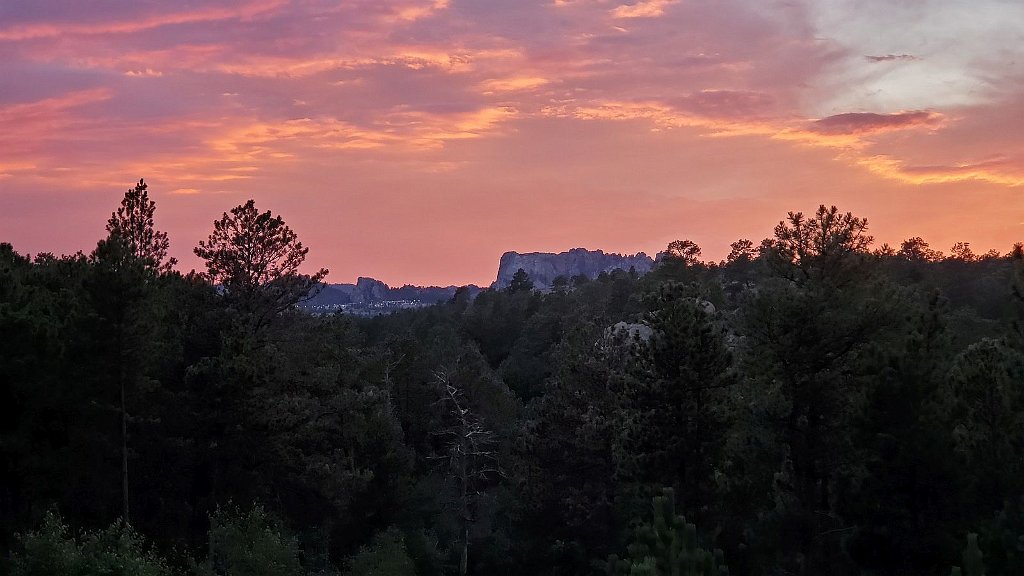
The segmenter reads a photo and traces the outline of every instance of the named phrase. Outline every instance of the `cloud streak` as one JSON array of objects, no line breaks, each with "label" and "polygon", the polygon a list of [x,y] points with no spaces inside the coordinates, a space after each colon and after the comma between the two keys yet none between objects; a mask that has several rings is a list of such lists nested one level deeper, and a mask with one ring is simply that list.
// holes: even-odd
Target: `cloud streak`
[{"label": "cloud streak", "polygon": [[878,63],[880,62],[903,61],[914,61],[920,59],[910,54],[888,54],[880,56],[866,55],[865,58],[870,62]]},{"label": "cloud streak", "polygon": [[856,112],[839,114],[820,119],[813,122],[813,130],[825,134],[869,134],[920,127],[938,127],[942,120],[942,115],[927,111],[912,111],[886,114]]},{"label": "cloud streak", "polygon": [[92,35],[132,34],[160,27],[201,22],[213,22],[230,19],[248,19],[281,8],[287,4],[287,0],[258,0],[244,5],[240,8],[212,7],[189,12],[171,12],[162,14],[144,15],[135,20],[125,20],[94,23],[76,23],[72,22],[52,23],[40,23],[0,28],[0,41],[18,41],[61,36]]},{"label": "cloud streak", "polygon": [[672,5],[677,4],[680,0],[641,0],[633,4],[624,4],[616,7],[612,12],[612,17],[621,19],[644,18],[651,18],[663,16],[667,8]]}]

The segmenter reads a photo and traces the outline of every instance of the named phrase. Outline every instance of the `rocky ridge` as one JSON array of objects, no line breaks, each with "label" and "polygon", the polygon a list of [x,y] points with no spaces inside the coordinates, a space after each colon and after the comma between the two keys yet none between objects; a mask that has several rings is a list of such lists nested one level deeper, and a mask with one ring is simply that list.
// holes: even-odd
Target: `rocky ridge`
[{"label": "rocky ridge", "polygon": [[510,284],[513,276],[519,269],[523,269],[538,288],[550,287],[554,279],[560,276],[570,279],[575,276],[582,275],[593,279],[603,272],[610,272],[617,269],[625,271],[633,269],[639,274],[645,274],[653,268],[655,260],[642,252],[634,255],[624,255],[580,248],[574,248],[565,252],[557,253],[520,253],[513,251],[504,253],[500,259],[497,278],[491,287],[504,288]]},{"label": "rocky ridge", "polygon": [[[490,287],[502,289],[509,285],[514,274],[521,268],[527,273],[537,289],[543,290],[550,287],[555,278],[561,276],[567,279],[582,275],[591,278],[618,269],[644,274],[653,268],[655,260],[643,253],[624,255],[580,248],[576,248],[560,253],[529,253],[507,252],[500,258],[497,279]],[[319,313],[342,311],[359,315],[374,315],[402,309],[415,308],[450,300],[459,287],[423,287],[410,285],[394,288],[374,278],[359,277],[356,283],[325,284],[308,300],[300,304],[304,309]],[[467,288],[470,298],[475,297],[481,288],[470,284]]]}]

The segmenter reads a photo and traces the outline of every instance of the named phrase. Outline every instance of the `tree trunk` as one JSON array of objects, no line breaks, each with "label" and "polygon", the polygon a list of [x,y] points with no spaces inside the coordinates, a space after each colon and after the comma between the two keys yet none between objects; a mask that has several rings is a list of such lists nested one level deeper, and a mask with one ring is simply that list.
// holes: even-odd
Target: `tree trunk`
[{"label": "tree trunk", "polygon": [[461,490],[460,515],[462,519],[462,541],[460,561],[460,576],[466,576],[468,568],[468,530],[470,520],[468,494],[468,476],[467,461],[469,448],[467,439],[468,435],[468,428],[465,415],[461,415],[460,438],[460,476]]},{"label": "tree trunk", "polygon": [[120,385],[121,407],[121,424],[122,440],[121,444],[122,460],[122,482],[123,504],[123,519],[125,523],[129,523],[129,486],[127,425],[126,396],[124,379],[122,376]]},{"label": "tree trunk", "polygon": [[126,363],[124,346],[125,334],[125,318],[126,314],[123,308],[119,308],[117,319],[117,376],[120,398],[121,436],[121,466],[122,500],[122,518],[125,523],[130,523],[129,514],[129,483],[128,460],[128,445],[126,387]]},{"label": "tree trunk", "polygon": [[460,576],[466,576],[468,567],[468,528],[464,528],[462,537],[462,541],[460,563]]}]

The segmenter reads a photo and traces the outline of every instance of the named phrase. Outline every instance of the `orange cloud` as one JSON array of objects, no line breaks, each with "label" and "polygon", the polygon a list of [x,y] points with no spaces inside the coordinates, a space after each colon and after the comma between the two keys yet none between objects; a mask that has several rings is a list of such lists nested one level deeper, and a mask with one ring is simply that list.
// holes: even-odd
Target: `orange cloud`
[{"label": "orange cloud", "polygon": [[489,79],[479,84],[485,94],[499,92],[514,92],[534,89],[549,83],[549,79],[535,76],[513,76],[513,77]]},{"label": "orange cloud", "polygon": [[632,18],[651,18],[663,16],[667,7],[674,4],[678,4],[679,0],[641,0],[634,4],[624,4],[617,7],[612,11],[612,16],[615,18],[627,19]]},{"label": "orange cloud", "polygon": [[415,110],[398,110],[386,116],[382,124],[388,130],[397,135],[401,135],[400,141],[408,145],[427,149],[442,146],[446,141],[472,139],[496,132],[499,125],[516,117],[518,112],[513,108],[504,106],[482,108],[474,111],[446,114],[438,114]]},{"label": "orange cloud", "polygon": [[0,178],[8,178],[12,177],[17,173],[24,173],[36,169],[36,164],[25,161],[0,161]]},{"label": "orange cloud", "polygon": [[974,163],[964,163],[951,165],[917,166],[908,166],[902,161],[879,155],[861,159],[857,162],[866,167],[874,173],[887,178],[914,184],[930,184],[972,181],[980,181],[1000,185],[1014,187],[1024,186],[1024,167],[1019,163],[1015,164],[1004,158]]},{"label": "orange cloud", "polygon": [[275,158],[291,158],[294,154],[286,150],[290,144],[336,149],[364,149],[380,147],[393,138],[387,134],[360,129],[348,123],[333,119],[319,119],[301,118],[277,123],[257,122],[230,129],[227,133],[207,141],[211,151],[224,161],[250,163]]},{"label": "orange cloud", "polygon": [[409,22],[425,18],[433,15],[437,12],[448,8],[449,4],[449,0],[436,0],[426,5],[419,3],[397,7],[394,14],[397,20]]}]

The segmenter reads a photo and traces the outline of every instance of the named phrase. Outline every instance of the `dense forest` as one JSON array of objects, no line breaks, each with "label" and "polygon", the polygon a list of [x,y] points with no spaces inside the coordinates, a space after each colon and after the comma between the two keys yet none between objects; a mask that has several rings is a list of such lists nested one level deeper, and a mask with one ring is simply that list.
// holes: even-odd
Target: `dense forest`
[{"label": "dense forest", "polygon": [[112,213],[105,238],[88,254],[26,256],[0,243],[0,572],[16,575],[561,575],[1012,575],[1024,573],[1024,252],[1019,244],[1006,254],[976,255],[963,243],[944,256],[918,237],[894,247],[874,244],[865,219],[822,206],[812,215],[789,213],[764,242],[737,241],[725,262],[703,262],[699,247],[687,240],[670,243],[653,272],[562,278],[540,290],[521,272],[507,289],[457,293],[449,303],[372,318],[307,314],[296,307],[328,273],[303,274],[307,250],[284,221],[248,202],[225,213],[194,252],[207,264],[204,273],[181,274],[167,256],[169,239],[154,227],[155,206],[141,181]]}]

